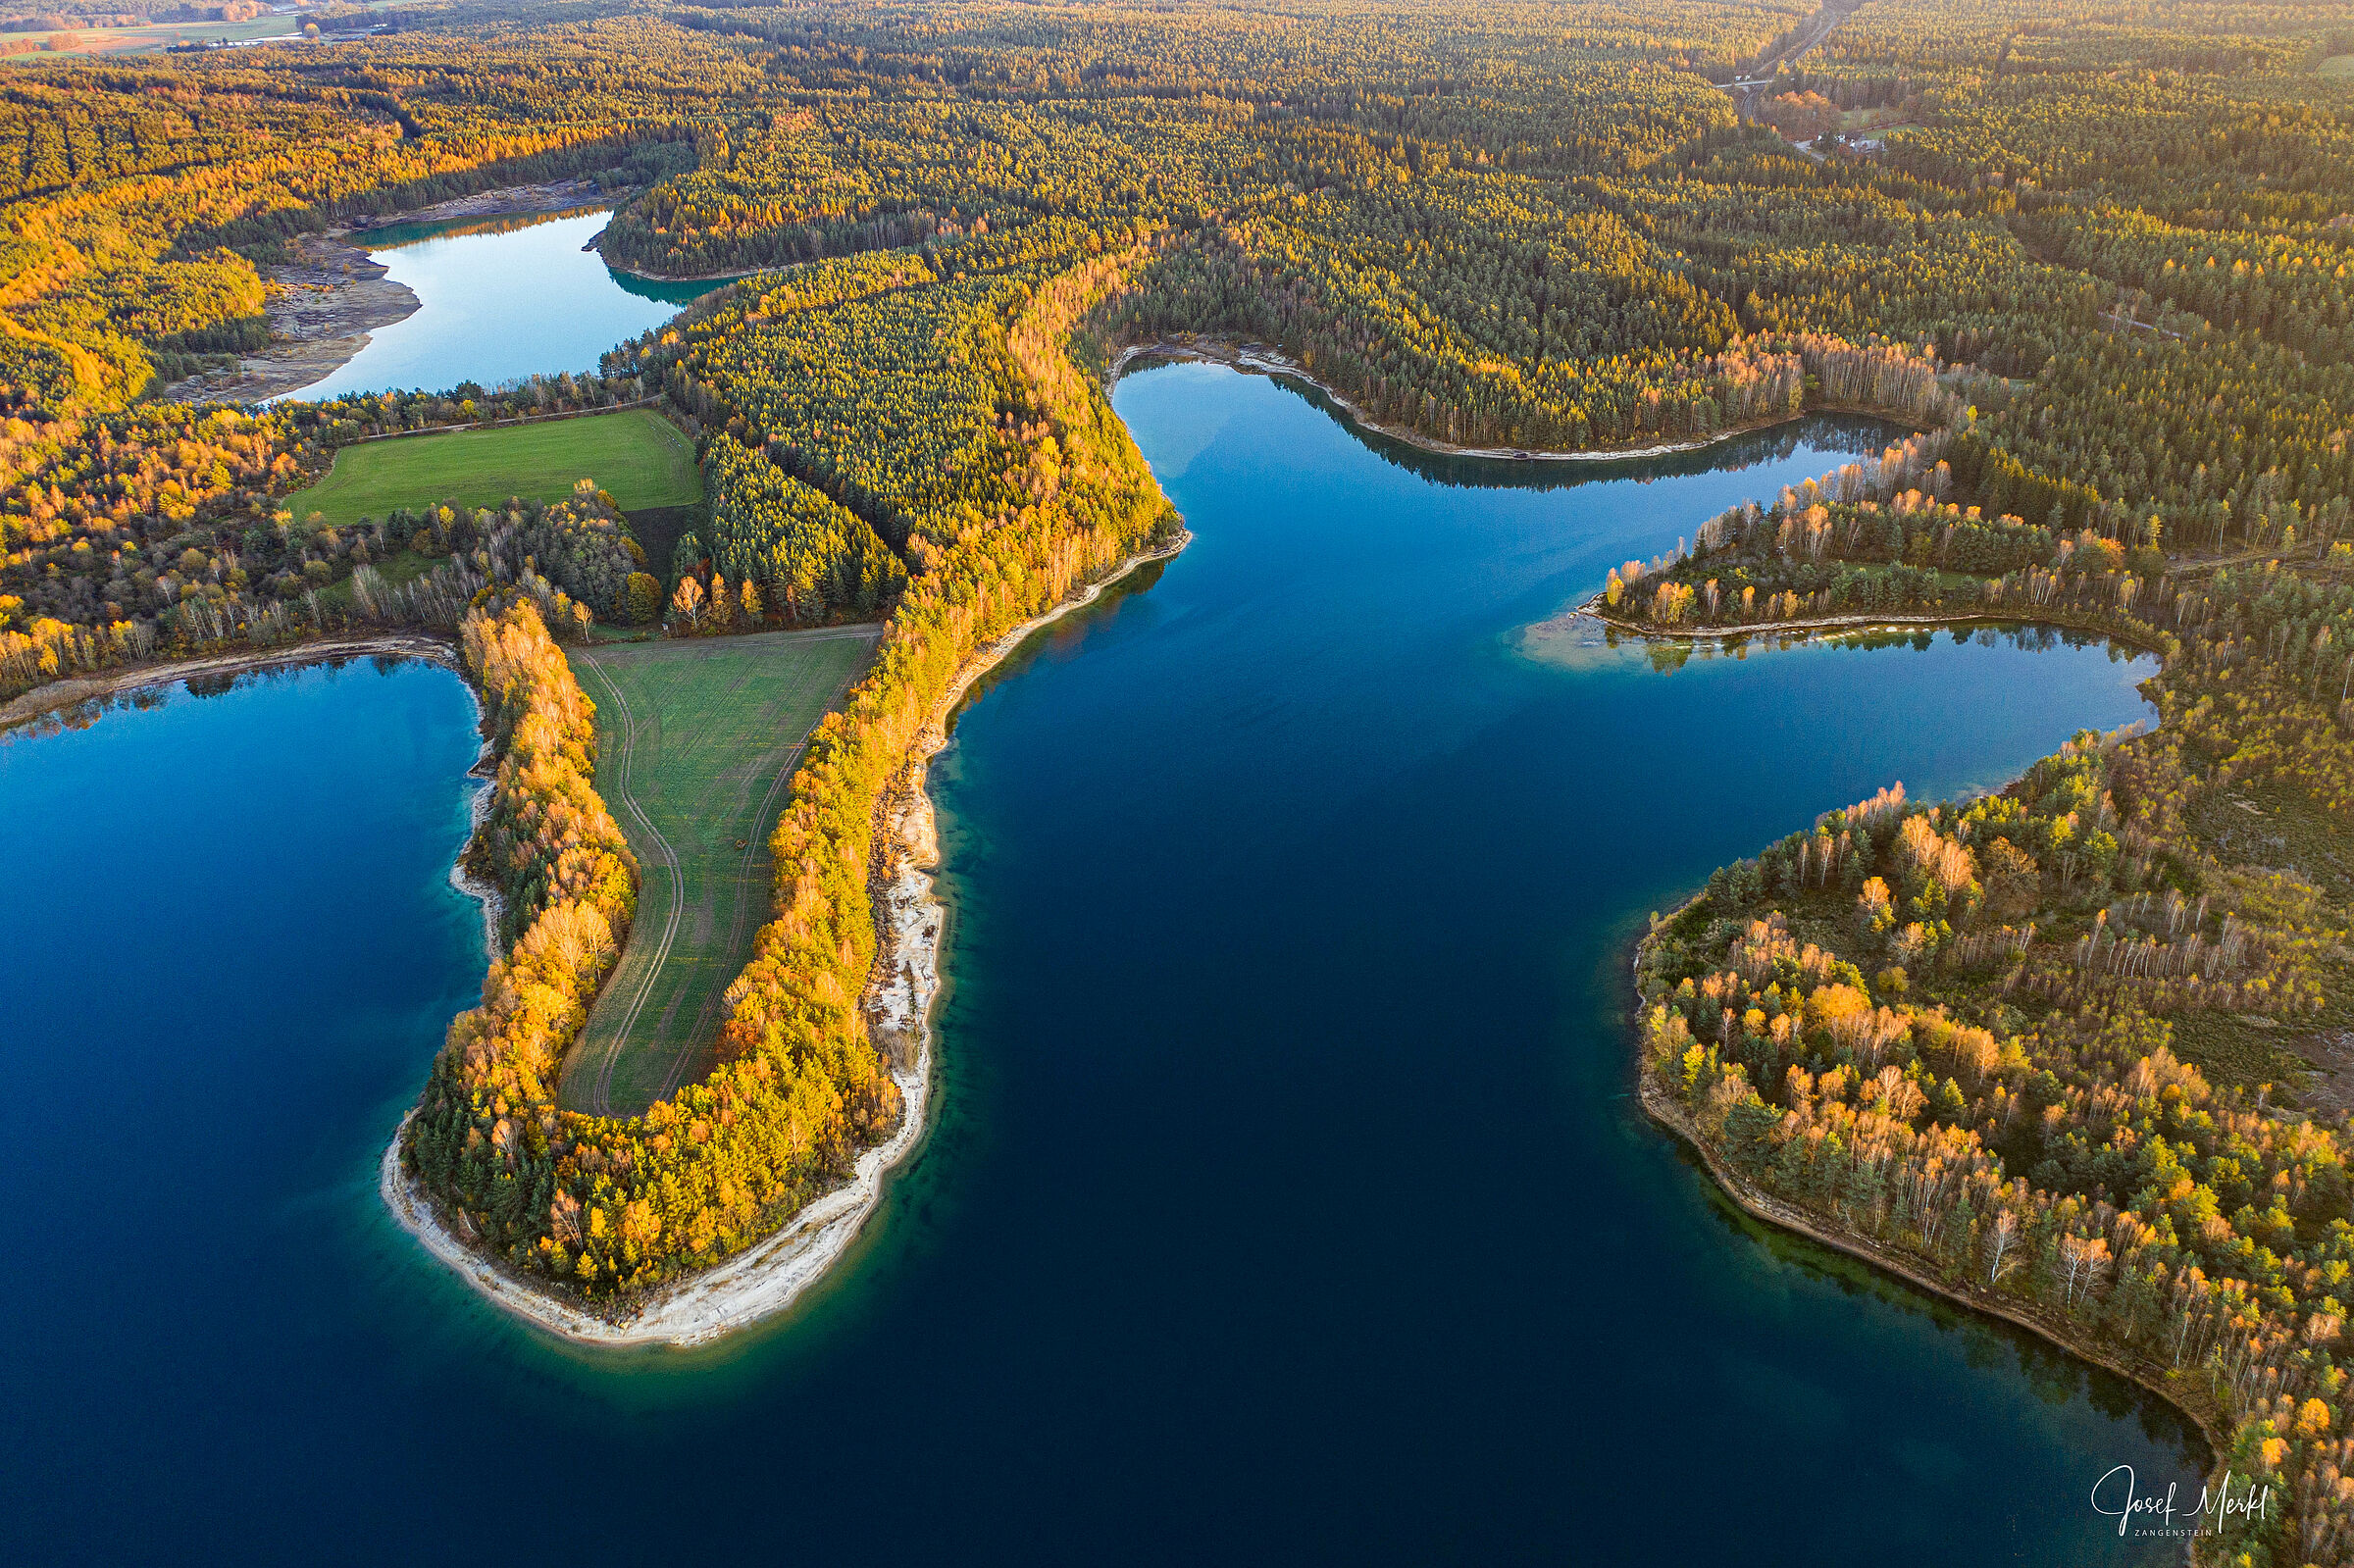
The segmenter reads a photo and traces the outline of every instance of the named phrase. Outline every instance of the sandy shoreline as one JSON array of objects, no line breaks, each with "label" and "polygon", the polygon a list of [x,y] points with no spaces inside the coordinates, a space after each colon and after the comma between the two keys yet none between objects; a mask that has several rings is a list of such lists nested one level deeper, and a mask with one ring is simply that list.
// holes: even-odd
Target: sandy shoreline
[{"label": "sandy shoreline", "polygon": [[230,364],[170,384],[159,396],[175,403],[257,403],[301,391],[333,376],[370,344],[373,332],[404,321],[423,306],[411,288],[387,278],[387,269],[367,252],[372,232],[412,224],[540,216],[615,205],[622,198],[578,178],[500,188],[453,198],[412,211],[357,217],[342,227],[297,237],[292,243],[293,259],[271,269],[265,306],[272,341]]},{"label": "sandy shoreline", "polygon": [[0,705],[0,734],[53,713],[137,690],[176,683],[196,677],[309,664],[346,658],[384,655],[421,658],[457,670],[456,650],[448,640],[421,632],[383,632],[330,637],[263,650],[249,650],[163,663],[128,666],[92,675],[68,677],[30,689]]},{"label": "sandy shoreline", "polygon": [[373,332],[404,321],[421,307],[421,300],[341,229],[296,237],[289,245],[290,259],[269,270],[264,305],[271,340],[226,365],[172,383],[160,393],[162,400],[179,403],[258,403],[305,388],[333,375],[371,343]]},{"label": "sandy shoreline", "polygon": [[398,1153],[412,1110],[405,1115],[380,1160],[380,1191],[395,1218],[431,1252],[497,1307],[575,1343],[617,1348],[653,1345],[695,1346],[787,1310],[845,1253],[880,1201],[886,1177],[918,1143],[927,1128],[932,1087],[931,1007],[939,992],[941,940],[947,912],[935,894],[938,855],[935,808],[927,789],[928,763],[947,742],[947,721],[969,686],[1038,629],[1093,602],[1139,567],[1176,555],[1192,537],[1184,532],[1168,547],[1132,556],[1080,594],[1020,625],[969,658],[919,733],[897,782],[884,796],[873,885],[881,937],[864,1003],[879,1044],[889,1051],[903,1100],[902,1122],[891,1138],[859,1155],[849,1181],[808,1204],[775,1235],[713,1268],[651,1291],[620,1318],[609,1318],[552,1294],[485,1258],[450,1232],[401,1164]]},{"label": "sandy shoreline", "polygon": [[448,873],[452,886],[478,903],[484,926],[484,949],[486,968],[497,957],[499,928],[505,909],[503,894],[495,885],[476,876],[467,864],[467,857],[488,818],[492,802],[497,757],[489,735],[489,718],[474,683],[464,681],[462,669],[461,680],[476,711],[478,732],[483,735],[477,758],[467,776],[482,780],[469,801],[469,829]]},{"label": "sandy shoreline", "polygon": [[1157,340],[1121,349],[1105,380],[1115,383],[1131,360],[1145,356],[1229,365],[1238,370],[1291,378],[1311,384],[1361,429],[1435,455],[1505,461],[1578,463],[1637,460],[1695,451],[1818,413],[1857,411],[1886,420],[1892,416],[1872,411],[1818,407],[1784,416],[1730,427],[1704,437],[1638,447],[1592,448],[1574,451],[1466,446],[1438,440],[1404,427],[1379,422],[1349,398],[1285,354],[1260,343],[1241,343],[1207,336]]}]

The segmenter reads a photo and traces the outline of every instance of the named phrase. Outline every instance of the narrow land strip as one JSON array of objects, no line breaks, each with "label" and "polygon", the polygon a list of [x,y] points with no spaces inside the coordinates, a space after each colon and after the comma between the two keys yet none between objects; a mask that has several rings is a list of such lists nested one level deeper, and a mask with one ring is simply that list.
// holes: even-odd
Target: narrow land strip
[{"label": "narrow land strip", "polygon": [[643,876],[634,931],[566,1066],[561,1095],[568,1108],[602,1116],[635,1115],[713,1065],[721,996],[745,963],[769,899],[767,834],[807,736],[864,667],[880,629],[858,626],[802,632],[606,645],[572,653],[585,686],[600,707],[598,787],[639,858]]},{"label": "narrow land strip", "polygon": [[1132,556],[1082,592],[1016,628],[972,657],[932,712],[910,752],[902,784],[878,801],[879,828],[871,887],[878,910],[878,945],[864,1006],[878,1041],[890,1050],[903,1101],[902,1123],[889,1139],[859,1156],[847,1183],[808,1205],[776,1235],[724,1263],[597,1315],[513,1275],[468,1246],[443,1226],[417,1181],[402,1171],[399,1156],[406,1116],[380,1163],[380,1192],[398,1221],[429,1250],[494,1304],[569,1341],[611,1347],[703,1344],[788,1309],[846,1251],[879,1202],[887,1175],[915,1147],[927,1126],[931,1081],[930,1012],[939,990],[939,956],[947,913],[934,892],[938,853],[934,806],[927,789],[929,760],[947,743],[947,723],[973,683],[1021,645],[1035,631],[1092,603],[1138,568],[1172,557],[1192,541],[1183,531],[1169,546]]},{"label": "narrow land strip", "polygon": [[1546,622],[1546,627],[1558,627],[1587,617],[1611,632],[1623,637],[1663,642],[1733,643],[1759,636],[1795,638],[1878,632],[1930,632],[1967,626],[2041,626],[2082,632],[2148,652],[2160,652],[2128,632],[2089,617],[2041,611],[2029,605],[1983,611],[1875,612],[1808,616],[1758,623],[1682,628],[1651,626],[1609,614],[1598,595]]}]

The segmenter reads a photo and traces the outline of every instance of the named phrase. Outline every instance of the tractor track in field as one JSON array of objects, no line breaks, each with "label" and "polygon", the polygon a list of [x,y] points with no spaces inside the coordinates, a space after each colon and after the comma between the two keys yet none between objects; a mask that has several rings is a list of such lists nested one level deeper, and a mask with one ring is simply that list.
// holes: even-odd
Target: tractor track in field
[{"label": "tractor track in field", "polygon": [[[632,784],[640,719],[598,656],[585,652],[582,661],[592,670],[620,712],[614,786],[607,804],[626,813],[645,831],[671,883],[671,905],[648,959],[597,1057],[579,1064],[589,1074],[583,1107],[589,1115],[617,1116],[612,1099],[614,1074],[674,947],[686,907],[684,866],[676,849],[636,796]],[[724,987],[710,991],[690,1030],[682,1037],[652,1100],[665,1099],[678,1088],[724,997]],[[763,822],[805,752],[805,735],[780,758],[753,821]],[[815,641],[855,640],[872,644],[880,639],[880,627],[829,630],[807,639]],[[737,952],[752,898],[739,898],[726,951]],[[756,830],[748,835],[738,878],[748,878],[766,835]],[[839,683],[824,707],[830,713],[864,669],[858,666]]]},{"label": "tractor track in field", "polygon": [[[748,878],[767,835],[760,825],[768,821],[772,805],[796,771],[808,743],[805,735],[779,759],[768,790],[752,817],[753,830],[746,837],[746,845],[738,875],[740,881]],[[678,1051],[654,1099],[664,1099],[677,1090],[692,1053],[691,1044],[704,1038],[715,1025],[715,1012],[725,995],[725,987],[710,990],[687,1038],[687,1044]],[[757,900],[749,896],[738,899],[726,950],[732,954],[741,950],[746,914]],[[841,681],[827,700],[824,711],[830,714],[864,670],[855,666]],[[871,644],[880,639],[878,632],[848,635]],[[840,633],[810,640],[835,640]]]},{"label": "tractor track in field", "polygon": [[596,1069],[588,1099],[590,1115],[612,1116],[610,1097],[612,1075],[630,1032],[646,1001],[675,939],[685,909],[684,877],[678,854],[636,798],[629,784],[638,731],[638,719],[628,700],[597,659],[591,655],[584,658],[620,708],[624,720],[616,782],[622,805],[644,829],[661,855],[672,885],[671,906],[659,941],[623,1017],[611,1037]]}]

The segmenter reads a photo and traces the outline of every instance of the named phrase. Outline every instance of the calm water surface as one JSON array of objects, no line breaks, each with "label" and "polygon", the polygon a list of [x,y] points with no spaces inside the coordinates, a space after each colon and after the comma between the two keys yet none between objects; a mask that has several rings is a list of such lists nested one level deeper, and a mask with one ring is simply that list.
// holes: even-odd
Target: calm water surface
[{"label": "calm water surface", "polygon": [[1817,644],[1656,671],[1640,656],[1524,642],[1519,632],[1733,500],[1820,471],[1879,432],[1834,420],[1648,467],[1401,467],[1279,384],[1199,365],[1131,376],[1116,402],[1200,537],[1177,561],[1035,641],[975,697],[939,768],[953,912],[940,1122],[847,1265],[793,1317],[706,1353],[611,1356],[566,1350],[497,1316],[407,1244],[374,1197],[376,1157],[481,968],[479,922],[443,878],[464,830],[472,711],[455,678],[430,667],[304,673],[0,746],[0,812],[18,894],[0,905],[12,1094],[0,1102],[0,1241],[11,1261],[1,1502],[19,1560],[405,1563],[490,1549],[514,1561],[1951,1563],[2164,1561],[2121,1546],[2084,1501],[2102,1470],[2190,1482],[2198,1455],[2178,1423],[2112,1379],[1742,1222],[1635,1110],[1622,1014],[1625,939],[1719,862],[1898,777],[1919,795],[1997,784],[2081,727],[2134,720],[2147,668],[2090,646],[1935,637],[1870,652]]},{"label": "calm water surface", "polygon": [[390,227],[362,235],[371,256],[418,296],[421,307],[405,320],[375,331],[363,351],[331,376],[283,396],[306,400],[390,389],[443,389],[471,379],[486,386],[534,374],[594,371],[607,348],[669,320],[683,305],[719,285],[714,282],[657,282],[615,272],[585,245],[603,230],[612,214],[600,211],[568,217]]}]

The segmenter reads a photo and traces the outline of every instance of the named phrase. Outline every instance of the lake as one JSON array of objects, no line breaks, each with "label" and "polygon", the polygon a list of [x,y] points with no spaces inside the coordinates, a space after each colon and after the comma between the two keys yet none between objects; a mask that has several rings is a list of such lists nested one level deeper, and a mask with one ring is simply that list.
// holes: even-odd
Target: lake
[{"label": "lake", "polygon": [[601,210],[584,214],[389,226],[354,236],[393,280],[411,288],[421,305],[410,317],[373,332],[366,347],[334,373],[282,398],[316,399],[390,389],[441,390],[469,380],[487,386],[536,374],[591,372],[614,344],[667,322],[682,306],[723,284],[646,279],[610,269],[589,245],[613,216]]},{"label": "lake", "polygon": [[21,895],[0,908],[12,978],[0,1228],[12,1264],[1,1503],[24,1560],[413,1563],[496,1546],[523,1561],[1216,1562],[2106,1563],[2167,1560],[2088,1508],[2094,1479],[2130,1462],[2146,1490],[2196,1481],[2197,1441],[2167,1409],[2104,1373],[1743,1220],[1634,1104],[1626,943],[1718,864],[1899,777],[1920,798],[2000,784],[2079,729],[2135,721],[2150,664],[2066,637],[1928,634],[1873,649],[1817,642],[1656,669],[1643,653],[1524,636],[1629,556],[1654,554],[1724,505],[1830,468],[1886,429],[1830,417],[1643,464],[1450,464],[1360,440],[1295,389],[1208,365],[1132,374],[1114,400],[1198,535],[1190,549],[1039,634],[975,691],[937,766],[950,909],[937,1123],[844,1264],[788,1317],[699,1352],[595,1353],[558,1344],[497,1314],[416,1249],[380,1208],[375,1161],[482,966],[480,920],[444,876],[465,830],[474,715],[454,676],[417,664],[282,675],[0,745],[0,812]]}]

